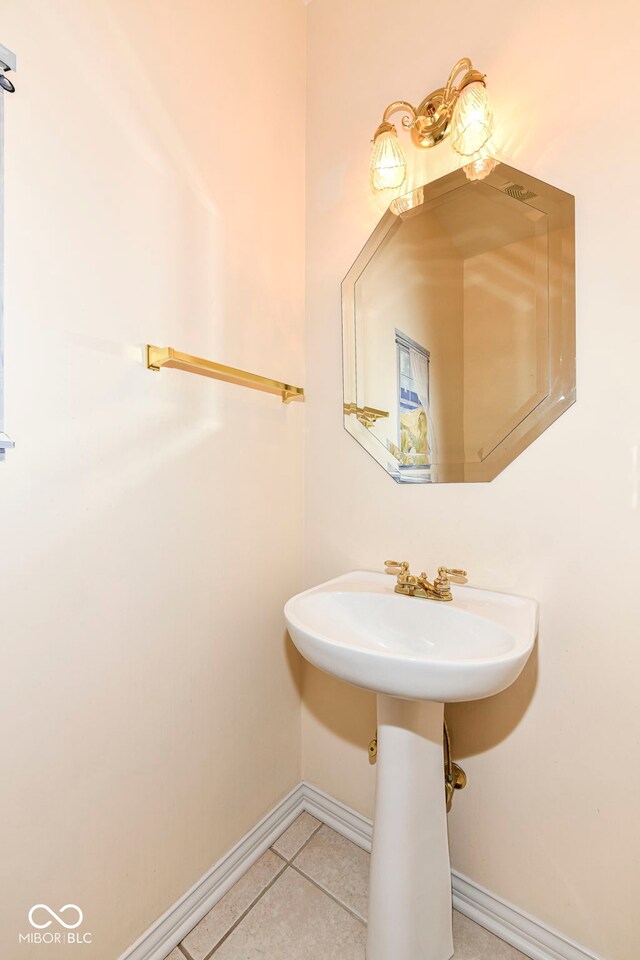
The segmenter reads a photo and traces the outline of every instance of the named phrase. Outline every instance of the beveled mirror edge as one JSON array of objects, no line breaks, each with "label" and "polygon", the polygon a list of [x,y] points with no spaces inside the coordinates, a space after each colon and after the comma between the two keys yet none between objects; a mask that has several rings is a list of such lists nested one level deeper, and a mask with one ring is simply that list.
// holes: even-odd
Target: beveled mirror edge
[{"label": "beveled mirror edge", "polygon": [[[434,464],[425,471],[430,477],[412,482],[490,482],[503,471],[556,420],[574,404],[576,399],[575,270],[575,199],[573,195],[506,164],[500,164],[487,179],[489,185],[504,186],[516,180],[539,197],[542,189],[552,187],[555,199],[546,198],[546,204],[527,204],[546,213],[550,222],[549,235],[553,234],[553,227],[568,219],[571,230],[560,237],[562,248],[556,262],[549,258],[561,280],[561,287],[554,291],[551,276],[549,315],[549,355],[550,371],[549,390],[545,398],[480,462],[460,464]],[[357,256],[342,283],[343,403],[358,405],[357,386],[354,362],[349,384],[346,358],[356,354],[355,313],[353,299],[357,279],[398,218],[410,216],[417,207],[469,182],[461,170],[456,170],[411,192],[406,199],[419,201],[399,210],[398,197],[383,215]],[[395,481],[404,485],[407,481],[400,476],[397,462],[380,441],[351,414],[343,414],[344,427],[387,473]]]},{"label": "beveled mirror edge", "polygon": [[[575,232],[573,227],[568,235],[555,233],[553,228],[560,225],[557,221],[569,211],[574,222],[575,197],[563,191],[562,208],[548,210],[550,236],[554,242],[561,241],[562,249],[556,257],[549,256],[549,263],[557,278],[550,276],[549,323],[549,363],[550,367],[549,390],[545,398],[478,464],[471,463],[465,464],[465,480],[472,482],[491,481],[511,463],[576,401],[576,317],[575,294]],[[532,178],[527,179],[539,183]]]}]

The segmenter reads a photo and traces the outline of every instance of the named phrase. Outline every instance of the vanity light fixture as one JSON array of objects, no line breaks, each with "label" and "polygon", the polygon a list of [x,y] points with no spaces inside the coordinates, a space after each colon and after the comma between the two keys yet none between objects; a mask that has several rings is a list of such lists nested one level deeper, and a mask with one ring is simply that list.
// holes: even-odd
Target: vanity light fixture
[{"label": "vanity light fixture", "polygon": [[493,170],[497,162],[488,154],[488,144],[493,128],[493,116],[486,89],[485,76],[474,68],[470,59],[465,57],[459,60],[450,72],[446,85],[433,91],[416,107],[406,101],[394,101],[384,111],[382,121],[374,133],[370,169],[372,187],[377,191],[400,187],[406,179],[407,163],[404,151],[399,143],[396,126],[389,121],[395,112],[405,112],[401,125],[410,131],[415,145],[422,148],[434,147],[449,135],[454,150],[469,161],[463,167],[469,180],[481,180]]}]

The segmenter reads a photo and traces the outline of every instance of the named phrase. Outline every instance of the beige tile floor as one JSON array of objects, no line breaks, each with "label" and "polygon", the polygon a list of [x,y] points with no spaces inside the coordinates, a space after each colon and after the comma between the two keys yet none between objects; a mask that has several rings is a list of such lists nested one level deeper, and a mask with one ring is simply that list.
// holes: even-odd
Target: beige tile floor
[{"label": "beige tile floor", "polygon": [[[322,960],[365,960],[369,854],[304,812],[274,844],[191,931],[169,955],[166,960]],[[454,912],[455,960],[526,960],[522,954],[463,916]]]}]

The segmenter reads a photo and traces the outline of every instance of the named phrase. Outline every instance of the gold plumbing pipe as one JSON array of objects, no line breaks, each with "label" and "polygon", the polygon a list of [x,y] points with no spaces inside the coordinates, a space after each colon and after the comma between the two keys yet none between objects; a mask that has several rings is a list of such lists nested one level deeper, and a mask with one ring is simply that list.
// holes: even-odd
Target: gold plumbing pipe
[{"label": "gold plumbing pipe", "polygon": [[[447,811],[450,811],[452,804],[454,790],[459,789],[463,789],[467,783],[467,776],[463,769],[456,763],[452,760],[451,747],[451,741],[447,725],[445,720],[443,726],[444,772],[445,783],[446,803]],[[375,763],[377,758],[377,736],[370,741],[368,749],[370,763]]]},{"label": "gold plumbing pipe", "polygon": [[467,783],[467,776],[463,769],[456,763],[452,760],[451,746],[451,742],[446,720],[444,722],[444,736],[443,743],[445,756],[444,761],[445,784],[447,811],[450,811],[452,805],[454,790],[459,789],[463,789]]}]

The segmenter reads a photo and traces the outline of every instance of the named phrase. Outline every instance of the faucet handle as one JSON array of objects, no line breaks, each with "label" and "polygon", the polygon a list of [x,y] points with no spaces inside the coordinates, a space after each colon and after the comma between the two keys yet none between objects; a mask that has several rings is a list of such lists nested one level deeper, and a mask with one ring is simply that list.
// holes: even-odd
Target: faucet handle
[{"label": "faucet handle", "polygon": [[438,579],[446,579],[450,576],[458,577],[466,579],[467,578],[467,574],[466,570],[443,567],[438,567]]},{"label": "faucet handle", "polygon": [[397,574],[406,575],[409,570],[409,563],[405,561],[400,562],[392,560],[388,560],[384,562],[385,568],[385,572],[389,574]]}]

